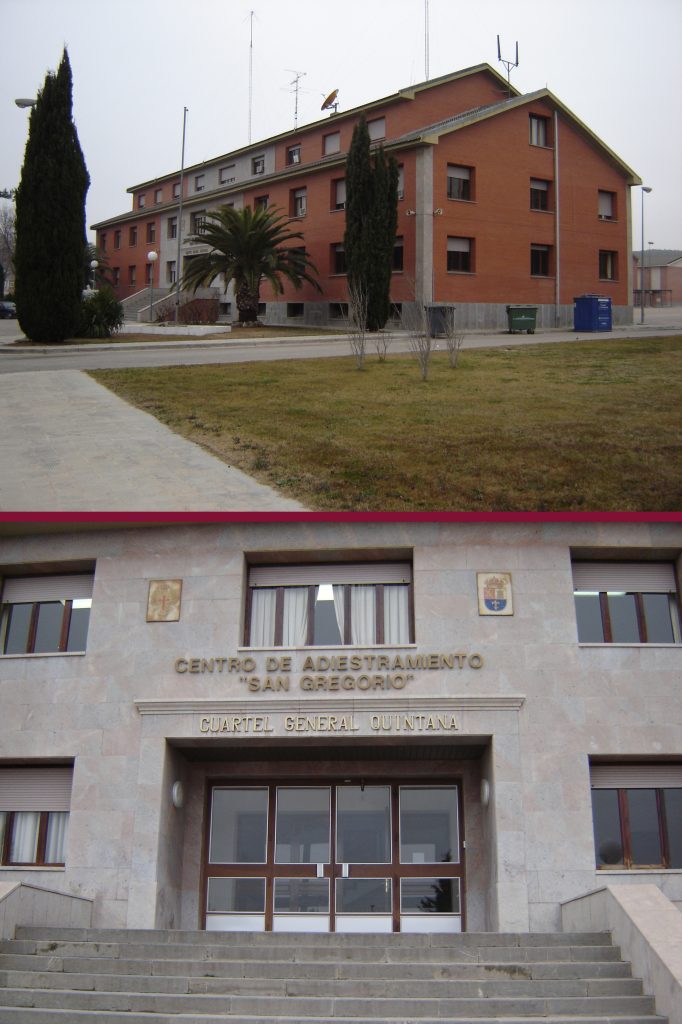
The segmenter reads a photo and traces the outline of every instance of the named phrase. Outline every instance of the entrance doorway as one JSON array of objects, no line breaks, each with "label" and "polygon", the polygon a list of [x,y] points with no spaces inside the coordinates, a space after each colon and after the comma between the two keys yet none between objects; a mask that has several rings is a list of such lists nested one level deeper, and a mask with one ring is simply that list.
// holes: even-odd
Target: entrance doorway
[{"label": "entrance doorway", "polygon": [[205,857],[205,926],[207,930],[327,932],[454,932],[462,930],[463,844],[460,825],[460,788],[455,782],[373,782],[365,784],[281,783],[213,784],[210,793],[209,829]]}]

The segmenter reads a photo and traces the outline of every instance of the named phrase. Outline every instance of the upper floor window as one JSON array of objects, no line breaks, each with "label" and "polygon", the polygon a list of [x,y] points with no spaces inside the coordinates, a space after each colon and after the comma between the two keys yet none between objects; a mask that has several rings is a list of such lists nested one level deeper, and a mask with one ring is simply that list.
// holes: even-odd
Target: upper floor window
[{"label": "upper floor window", "polygon": [[530,178],[530,210],[548,211],[550,207],[549,199],[551,182],[547,180],[542,179]]},{"label": "upper floor window", "polygon": [[174,284],[177,279],[177,273],[176,269],[177,265],[176,260],[166,261],[166,280],[168,284]]},{"label": "upper floor window", "polygon": [[327,134],[323,138],[323,156],[334,154],[340,151],[340,133],[339,131]]},{"label": "upper floor window", "polygon": [[235,164],[223,166],[219,170],[219,183],[222,184],[232,183],[236,180],[235,171]]},{"label": "upper floor window", "polygon": [[121,230],[117,229],[114,233],[114,249],[120,249],[121,245]]},{"label": "upper floor window", "polygon": [[147,243],[154,243],[156,240],[156,222],[148,222],[146,228],[146,239]]},{"label": "upper floor window", "polygon": [[181,186],[179,182],[174,183],[172,193],[174,198],[179,198],[181,193]]},{"label": "upper floor window", "polygon": [[469,167],[449,164],[447,168],[447,195],[449,199],[464,200],[473,200],[473,168]]},{"label": "upper floor window", "polygon": [[252,159],[252,174],[265,174],[265,156],[259,156]]},{"label": "upper floor window", "polygon": [[676,599],[677,589],[673,564],[667,563],[619,563],[577,562],[573,565],[574,590],[579,642],[592,643],[646,644],[653,643],[671,644],[680,642],[680,622]]},{"label": "upper floor window", "polygon": [[129,228],[129,246],[136,246],[137,242],[137,228],[138,227],[134,226]]},{"label": "upper floor window", "polygon": [[144,208],[146,205],[146,194],[142,194],[138,195],[137,204],[138,208]]},{"label": "upper floor window", "polygon": [[168,218],[167,223],[167,236],[169,239],[173,239],[177,238],[178,230],[178,216],[173,216]]},{"label": "upper floor window", "polygon": [[398,200],[404,200],[404,165],[399,165],[398,169],[398,173],[397,196]]},{"label": "upper floor window", "polygon": [[154,193],[154,201],[157,205],[162,203],[163,199],[163,188],[157,188]]},{"label": "upper floor window", "polygon": [[598,215],[600,220],[616,220],[616,194],[610,191],[598,190]]},{"label": "upper floor window", "polygon": [[92,598],[93,576],[89,574],[74,575],[7,578],[4,582],[2,593],[2,614],[0,620],[0,651],[6,655],[85,652]]},{"label": "upper floor window", "polygon": [[137,267],[134,265],[130,265],[128,268],[128,282],[131,287],[136,287],[137,283]]},{"label": "upper floor window", "polygon": [[43,865],[58,866],[64,864],[67,843],[73,768],[65,765],[43,766],[26,765],[0,768],[0,862],[4,865]]},{"label": "upper floor window", "polygon": [[551,259],[552,247],[544,244],[531,244],[530,251],[530,272],[531,276],[537,276],[546,277],[550,275],[551,269]]},{"label": "upper floor window", "polygon": [[402,272],[404,269],[404,237],[398,236],[395,241],[392,259],[392,272]]},{"label": "upper floor window", "polygon": [[252,566],[249,571],[245,643],[253,647],[348,646],[403,644],[412,643],[411,581],[412,576],[410,563],[363,563],[349,564],[274,566]]},{"label": "upper floor window", "polygon": [[292,191],[291,196],[291,217],[302,217],[306,216],[307,210],[307,188],[301,188]]},{"label": "upper floor window", "polygon": [[598,869],[682,868],[682,764],[645,764],[633,763],[621,765],[592,764],[591,771],[592,805],[596,863]]},{"label": "upper floor window", "polygon": [[367,125],[369,136],[371,141],[376,141],[386,137],[386,119],[383,117],[368,121]]},{"label": "upper floor window", "polygon": [[206,229],[206,209],[195,211],[191,216],[191,230],[193,234],[200,234]]},{"label": "upper floor window", "polygon": [[344,243],[331,243],[331,263],[330,270],[331,274],[346,274],[346,257]]},{"label": "upper floor window", "polygon": [[300,144],[297,144],[288,148],[286,152],[286,161],[287,165],[296,165],[301,163],[301,148]]},{"label": "upper floor window", "polygon": [[263,209],[267,209],[269,204],[269,196],[268,194],[255,197],[253,203],[254,209],[262,208]]},{"label": "upper floor window", "polygon": [[196,175],[194,181],[195,191],[201,191],[205,189],[206,185],[206,178],[205,174],[201,173]]},{"label": "upper floor window", "polygon": [[104,253],[107,249],[107,232],[100,232],[100,250]]},{"label": "upper floor window", "polygon": [[542,116],[531,114],[529,117],[529,141],[531,145],[545,147],[549,145],[549,118]]},{"label": "upper floor window", "polygon": [[344,210],[346,205],[346,184],[345,179],[338,179],[332,182],[332,210]]}]

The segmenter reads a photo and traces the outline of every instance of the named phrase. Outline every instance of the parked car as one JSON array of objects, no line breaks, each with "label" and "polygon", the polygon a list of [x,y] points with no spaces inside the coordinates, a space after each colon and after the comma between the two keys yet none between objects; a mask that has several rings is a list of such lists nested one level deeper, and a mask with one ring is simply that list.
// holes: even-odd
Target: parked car
[{"label": "parked car", "polygon": [[16,319],[16,307],[13,302],[5,301],[0,301],[0,319]]}]

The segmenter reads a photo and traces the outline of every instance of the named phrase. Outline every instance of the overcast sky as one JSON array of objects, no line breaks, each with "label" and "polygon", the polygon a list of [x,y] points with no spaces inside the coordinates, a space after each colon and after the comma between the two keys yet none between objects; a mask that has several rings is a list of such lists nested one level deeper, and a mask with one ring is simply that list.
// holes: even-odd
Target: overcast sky
[{"label": "overcast sky", "polygon": [[[0,189],[18,184],[28,124],[28,114],[13,104],[15,97],[34,97],[48,70],[56,70],[66,43],[74,75],[74,117],[92,181],[87,202],[87,225],[132,208],[126,188],[180,167],[183,107],[188,107],[186,162],[187,166],[246,145],[249,140],[249,55],[253,11],[253,81],[251,135],[253,142],[294,128],[295,98],[291,82],[299,71],[298,125],[318,120],[323,97],[337,88],[342,111],[426,79],[425,0],[203,0],[199,3],[173,0],[0,0],[2,130],[0,146]],[[501,34],[502,56],[512,57],[518,39],[520,65],[512,73],[512,83],[523,93],[546,86],[654,189],[645,199],[645,240],[660,248],[682,248],[682,0],[469,0],[429,0],[429,78],[485,62],[507,75],[497,60],[496,34]],[[640,246],[641,190],[634,189],[634,246]]]}]

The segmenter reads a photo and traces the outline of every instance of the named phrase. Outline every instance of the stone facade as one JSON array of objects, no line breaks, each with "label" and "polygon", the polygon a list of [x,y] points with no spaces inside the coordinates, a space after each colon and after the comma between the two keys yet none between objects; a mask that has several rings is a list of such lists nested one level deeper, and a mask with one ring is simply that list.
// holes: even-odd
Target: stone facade
[{"label": "stone facade", "polygon": [[[319,748],[320,755],[350,741],[340,723],[352,716],[351,757],[363,752],[403,758],[436,745],[462,786],[468,930],[554,930],[560,928],[560,904],[608,882],[655,883],[676,903],[682,904],[682,870],[595,870],[589,759],[682,763],[681,644],[579,644],[572,581],[572,558],[671,562],[679,575],[682,529],[679,523],[269,523],[265,522],[138,527],[4,536],[0,548],[0,572],[6,579],[39,572],[95,571],[86,653],[0,656],[0,766],[74,761],[68,844],[64,867],[0,867],[0,881],[27,882],[94,900],[93,926],[199,928],[207,779],[236,776],[273,748]],[[248,565],[255,562],[359,562],[366,558],[410,561],[414,580],[414,643],[382,647],[254,650],[243,645]],[[513,615],[479,615],[477,573],[511,573]],[[179,621],[146,621],[151,580],[182,580]],[[363,668],[334,670],[316,659],[354,656]],[[407,666],[396,684],[375,682],[388,676],[381,656]],[[183,782],[184,800],[179,808],[170,799],[174,782]],[[276,674],[288,677],[289,689],[274,686]],[[482,780],[489,785],[489,800],[482,800]]]}]

